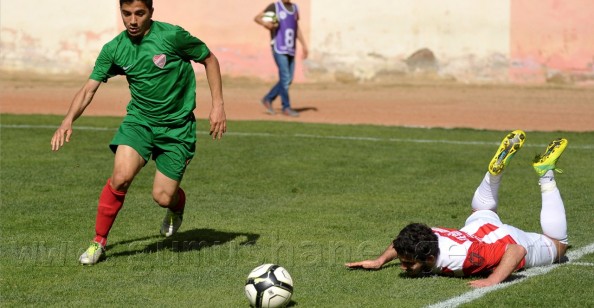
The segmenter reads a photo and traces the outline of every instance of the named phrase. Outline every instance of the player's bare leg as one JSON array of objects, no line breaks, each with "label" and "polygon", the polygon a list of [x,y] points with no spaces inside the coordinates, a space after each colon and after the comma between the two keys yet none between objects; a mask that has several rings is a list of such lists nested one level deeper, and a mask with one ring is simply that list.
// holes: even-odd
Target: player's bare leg
[{"label": "player's bare leg", "polygon": [[179,187],[180,182],[172,179],[164,175],[164,174],[157,170],[153,186],[153,198],[158,205],[167,209],[166,214],[163,220],[160,232],[163,236],[169,237],[176,233],[179,228],[182,224],[186,198],[185,197],[185,193],[181,187]]}]

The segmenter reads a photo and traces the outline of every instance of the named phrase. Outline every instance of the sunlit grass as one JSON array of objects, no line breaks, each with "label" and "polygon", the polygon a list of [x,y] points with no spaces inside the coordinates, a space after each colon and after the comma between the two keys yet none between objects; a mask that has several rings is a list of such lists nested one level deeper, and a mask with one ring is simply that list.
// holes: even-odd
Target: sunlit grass
[{"label": "sunlit grass", "polygon": [[[242,287],[250,270],[262,263],[278,263],[288,269],[296,283],[292,305],[307,307],[368,307],[425,306],[469,291],[467,280],[438,277],[419,279],[401,278],[397,262],[379,271],[354,271],[345,269],[343,263],[373,257],[382,252],[398,231],[409,222],[417,221],[445,227],[459,228],[468,214],[470,200],[504,132],[457,129],[420,129],[391,127],[260,122],[229,122],[229,134],[220,141],[211,141],[205,133],[207,124],[201,120],[197,155],[189,167],[182,184],[188,196],[188,205],[181,230],[173,239],[163,239],[157,234],[164,211],[154,204],[150,195],[155,167],[151,161],[135,180],[109,238],[107,260],[89,268],[76,263],[93,236],[97,197],[112,169],[113,156],[107,146],[121,119],[104,117],[82,117],[78,122],[71,142],[57,153],[51,153],[49,142],[60,117],[2,115],[0,135],[1,198],[0,289],[2,306],[40,305],[69,306],[73,305],[247,307]],[[540,191],[529,161],[552,139],[562,135],[571,141],[559,165],[566,172],[556,177],[567,207],[571,243],[574,249],[592,243],[592,198],[594,133],[528,133],[526,145],[513,159],[500,190],[500,214],[504,221],[530,231],[539,232]],[[551,304],[551,298],[563,299],[554,305],[577,306],[594,302],[591,294],[593,267],[563,266],[545,275],[488,295],[474,304],[537,306]],[[579,296],[567,295],[573,289]],[[593,261],[591,254],[583,259]]]}]

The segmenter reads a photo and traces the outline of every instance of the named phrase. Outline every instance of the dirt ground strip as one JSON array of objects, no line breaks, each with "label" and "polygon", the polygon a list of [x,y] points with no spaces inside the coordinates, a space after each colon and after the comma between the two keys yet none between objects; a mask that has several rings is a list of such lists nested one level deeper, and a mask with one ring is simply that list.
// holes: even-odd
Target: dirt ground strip
[{"label": "dirt ground strip", "polygon": [[[257,120],[292,121],[314,123],[357,124],[422,127],[464,128],[503,130],[522,129],[529,131],[570,131],[575,132],[594,131],[594,87],[560,86],[520,86],[464,85],[452,83],[413,82],[393,84],[345,84],[337,83],[315,84],[297,84],[291,87],[292,106],[301,113],[299,118],[292,118],[279,114],[272,116],[265,113],[258,101],[272,85],[268,83],[240,80],[224,80],[224,95],[228,120]],[[74,95],[84,83],[85,78],[56,80],[27,80],[2,78],[0,86],[1,113],[22,114],[65,114]],[[125,114],[125,107],[130,97],[125,79],[116,78],[101,86],[92,103],[86,111],[85,115],[102,115],[121,116]],[[202,119],[207,118],[210,107],[210,94],[205,80],[199,79],[197,116]],[[277,99],[273,105],[280,111],[280,103]]]}]

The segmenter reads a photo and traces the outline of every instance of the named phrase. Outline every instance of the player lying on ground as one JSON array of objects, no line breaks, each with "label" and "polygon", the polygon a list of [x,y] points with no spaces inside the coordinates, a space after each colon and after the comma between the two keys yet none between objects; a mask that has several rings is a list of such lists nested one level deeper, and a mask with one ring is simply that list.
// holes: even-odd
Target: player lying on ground
[{"label": "player lying on ground", "polygon": [[459,230],[435,227],[431,228],[423,224],[415,223],[406,226],[380,256],[373,260],[347,263],[346,267],[353,268],[378,269],[388,262],[398,258],[405,273],[413,277],[429,274],[437,274],[454,276],[489,275],[485,278],[468,282],[472,287],[486,287],[502,282],[518,269],[549,265],[562,259],[567,248],[567,225],[564,206],[554,177],[555,165],[567,145],[566,138],[553,140],[542,155],[536,157],[533,166],[538,175],[542,198],[542,205],[540,220],[543,234],[526,232],[510,225],[503,224],[496,213],[498,204],[498,193],[504,169],[509,163],[511,158],[523,145],[525,138],[525,132],[516,129],[505,137],[488,167],[488,171],[474,194],[472,205],[473,212],[467,219],[463,228]]}]

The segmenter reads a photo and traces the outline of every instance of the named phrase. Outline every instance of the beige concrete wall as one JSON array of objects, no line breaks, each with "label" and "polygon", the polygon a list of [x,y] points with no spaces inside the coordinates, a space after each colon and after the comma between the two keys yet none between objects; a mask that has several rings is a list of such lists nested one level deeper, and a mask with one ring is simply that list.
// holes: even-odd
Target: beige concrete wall
[{"label": "beige concrete wall", "polygon": [[112,38],[117,32],[117,25],[119,21],[114,13],[119,8],[116,1],[72,0],[38,1],[0,0],[0,69],[7,71],[20,71],[42,73],[78,73],[89,72],[94,61],[103,44]]},{"label": "beige concrete wall", "polygon": [[512,0],[510,51],[511,63],[510,72],[511,82],[542,82],[546,81],[567,82],[573,83],[583,81],[594,81],[594,0],[570,0],[566,1],[546,0]]},{"label": "beige concrete wall", "polygon": [[509,0],[467,0],[445,1],[424,0],[406,1],[373,1],[341,0],[339,6],[336,1],[326,0],[312,1],[311,45],[313,50],[312,61],[318,70],[331,73],[337,71],[352,72],[357,79],[373,79],[379,72],[408,73],[407,65],[402,61],[418,50],[426,47],[433,52],[439,62],[439,75],[453,75],[460,79],[471,79],[486,75],[499,78],[483,65],[496,59],[506,59],[509,49]]},{"label": "beige concrete wall", "polygon": [[[570,75],[578,74],[584,79],[594,79],[594,7],[591,0],[558,1],[554,0],[399,0],[395,1],[373,0],[294,0],[301,8],[301,27],[310,48],[310,58],[297,61],[296,82],[325,80],[354,81],[364,82],[396,77],[424,76],[454,79],[464,82],[543,82],[549,80],[551,73]],[[117,0],[65,0],[39,1],[0,0],[0,71],[5,72],[71,73],[88,74],[102,45],[123,29]],[[155,19],[181,25],[193,34],[205,41],[221,61],[223,74],[228,76],[258,78],[271,81],[276,79],[276,70],[269,48],[267,31],[253,22],[253,17],[273,0],[154,0]]]},{"label": "beige concrete wall", "polygon": [[[85,75],[90,72],[95,60],[103,45],[124,29],[119,12],[118,1],[104,0],[100,2],[89,0],[58,0],[37,2],[14,0],[0,0],[0,41],[2,47],[0,51],[0,70],[7,72],[25,72],[67,74],[72,73]],[[269,4],[271,0],[216,0],[178,0],[174,1],[154,0],[155,11],[153,19],[179,25],[206,42],[220,60],[223,74],[228,76],[258,78],[271,81],[277,78],[277,71],[271,54],[268,31],[254,22],[253,18]],[[299,1],[299,6],[303,12],[302,31],[307,36],[309,29],[309,1]],[[295,82],[305,81],[304,61],[297,61]],[[201,65],[195,65],[196,70],[202,70]]]}]

